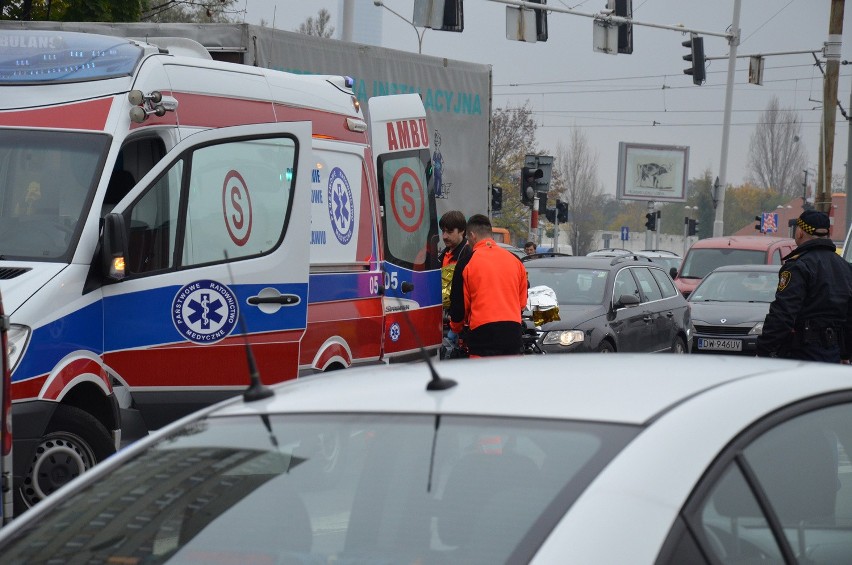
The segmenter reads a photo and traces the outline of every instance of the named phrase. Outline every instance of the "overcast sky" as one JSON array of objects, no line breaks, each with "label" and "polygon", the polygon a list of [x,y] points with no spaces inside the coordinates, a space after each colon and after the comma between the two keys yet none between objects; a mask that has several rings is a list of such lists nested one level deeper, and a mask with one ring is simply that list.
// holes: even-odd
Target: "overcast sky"
[{"label": "overcast sky", "polygon": [[[727,60],[708,61],[706,84],[697,87],[683,71],[688,65],[681,57],[689,51],[680,43],[689,38],[679,32],[634,25],[633,55],[609,55],[592,51],[592,18],[556,13],[549,14],[549,41],[531,44],[507,40],[505,34],[506,5],[488,0],[465,0],[463,33],[426,31],[423,40],[423,54],[493,65],[493,107],[518,106],[529,100],[539,127],[538,140],[543,153],[555,154],[558,142],[567,143],[571,127],[581,127],[599,158],[600,179],[607,191],[614,194],[619,141],[690,146],[689,178],[698,177],[708,168],[714,177],[719,174]],[[748,59],[738,59],[735,82],[727,180],[736,185],[746,182],[749,143],[759,116],[773,95],[778,97],[782,107],[796,110],[803,123],[801,143],[806,147],[812,180],[816,175],[823,81],[811,54],[767,56],[762,86],[747,84]],[[742,0],[740,23],[742,34],[738,55],[820,50],[827,38],[830,0]],[[734,0],[633,0],[633,20],[722,33],[732,24]],[[322,8],[329,10],[338,38],[342,25],[338,0],[237,0],[246,23],[261,23],[290,31]],[[419,49],[414,27],[369,0],[350,0],[361,10],[374,10],[383,23],[382,46],[415,52]],[[834,172],[842,176],[847,159],[848,124],[838,110],[834,150]],[[605,7],[605,0],[548,0],[548,5],[592,13]],[[852,68],[841,64],[838,97],[844,109],[849,109]],[[852,60],[852,5],[846,9],[841,60]],[[704,41],[707,57],[728,55],[727,41],[723,38],[706,36]],[[411,20],[414,0],[385,0],[386,5]]]}]

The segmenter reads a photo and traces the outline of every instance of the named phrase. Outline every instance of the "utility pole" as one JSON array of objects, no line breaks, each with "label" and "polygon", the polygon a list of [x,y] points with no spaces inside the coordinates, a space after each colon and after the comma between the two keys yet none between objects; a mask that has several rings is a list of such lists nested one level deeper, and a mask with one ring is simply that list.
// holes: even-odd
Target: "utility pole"
[{"label": "utility pole", "polygon": [[831,184],[835,128],[838,82],[842,40],[842,35],[845,0],[832,0],[829,21],[828,39],[825,44],[826,69],[823,87],[823,120],[820,137],[817,194],[815,201],[816,209],[823,212],[828,212],[831,205]]},{"label": "utility pole", "polygon": [[739,25],[741,0],[735,0],[734,5],[731,29],[732,35],[729,40],[729,54],[723,123],[722,140],[719,175],[718,176],[719,186],[715,199],[715,215],[712,236],[717,237],[723,236],[724,218],[724,202],[725,198],[728,151],[730,132],[734,77],[736,66],[737,49],[740,41],[740,32]]}]

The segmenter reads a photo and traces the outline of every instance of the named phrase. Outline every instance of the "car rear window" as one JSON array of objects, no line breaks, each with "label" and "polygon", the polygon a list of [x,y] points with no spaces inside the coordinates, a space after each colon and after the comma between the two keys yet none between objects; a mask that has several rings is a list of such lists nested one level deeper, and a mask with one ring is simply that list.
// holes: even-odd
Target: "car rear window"
[{"label": "car rear window", "polygon": [[233,564],[258,563],[484,563],[527,562],[560,518],[602,468],[639,432],[638,428],[609,424],[519,419],[423,415],[285,416],[235,416],[202,421],[155,446],[67,499],[1,550],[7,562],[202,563]]},{"label": "car rear window", "polygon": [[685,277],[702,278],[715,269],[721,266],[747,264],[766,264],[766,252],[761,250],[751,250],[727,248],[693,248],[687,254],[678,277]]}]

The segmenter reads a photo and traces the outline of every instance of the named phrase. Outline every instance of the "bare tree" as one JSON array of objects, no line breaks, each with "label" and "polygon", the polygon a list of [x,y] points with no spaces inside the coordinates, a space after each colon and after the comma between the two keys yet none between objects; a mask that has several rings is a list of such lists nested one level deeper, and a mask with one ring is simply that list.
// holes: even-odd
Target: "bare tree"
[{"label": "bare tree", "polygon": [[807,155],[803,144],[799,142],[801,131],[800,117],[793,109],[781,108],[778,98],[773,96],[759,120],[750,142],[748,167],[750,172],[750,180],[755,184],[765,189],[773,189],[781,196],[794,196],[800,194],[803,181],[803,172],[807,165]]},{"label": "bare tree", "polygon": [[527,240],[529,229],[529,209],[520,202],[520,171],[523,166],[525,155],[537,153],[535,137],[537,127],[528,101],[522,106],[493,109],[490,136],[490,160],[491,184],[503,187],[503,205],[499,217],[494,218],[493,224],[509,229],[517,243]]},{"label": "bare tree", "polygon": [[296,31],[303,34],[326,38],[330,38],[334,35],[335,28],[329,25],[331,18],[330,13],[325,8],[321,8],[316,17],[308,17],[304,22],[300,24]]},{"label": "bare tree", "polygon": [[585,255],[591,246],[594,231],[598,226],[598,210],[602,203],[603,188],[598,178],[598,158],[589,145],[587,138],[580,128],[572,128],[568,147],[558,142],[555,168],[558,172],[557,182],[558,198],[567,203],[570,216],[570,241],[575,255]]},{"label": "bare tree", "polygon": [[234,6],[238,0],[141,0],[141,21],[161,23],[191,22],[196,23],[224,23],[236,21],[237,15],[242,12]]}]

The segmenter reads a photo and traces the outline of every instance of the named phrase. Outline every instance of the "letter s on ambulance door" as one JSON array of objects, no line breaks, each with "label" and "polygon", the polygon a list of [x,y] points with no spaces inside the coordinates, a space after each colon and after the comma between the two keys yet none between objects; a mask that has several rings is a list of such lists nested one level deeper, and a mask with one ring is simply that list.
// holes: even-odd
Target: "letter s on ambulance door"
[{"label": "letter s on ambulance door", "polygon": [[145,176],[114,212],[122,214],[127,230],[128,253],[124,280],[104,286],[104,360],[125,380],[150,429],[212,402],[242,391],[249,381],[243,332],[239,317],[243,317],[262,380],[268,384],[297,376],[300,343],[306,327],[310,224],[311,126],[307,121],[222,128],[196,133],[179,144]]}]

